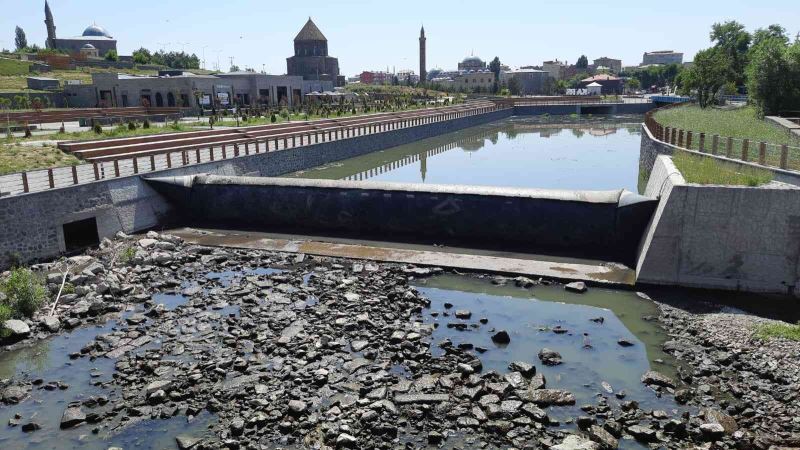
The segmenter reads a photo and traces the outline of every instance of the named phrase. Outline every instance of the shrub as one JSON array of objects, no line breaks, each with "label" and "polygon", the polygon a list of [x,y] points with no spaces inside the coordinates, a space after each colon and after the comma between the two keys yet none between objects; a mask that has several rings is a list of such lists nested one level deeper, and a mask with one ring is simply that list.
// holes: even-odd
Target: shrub
[{"label": "shrub", "polygon": [[150,123],[148,119],[146,119],[143,121],[142,128],[145,129],[149,129],[150,127]]},{"label": "shrub", "polygon": [[0,338],[6,338],[11,333],[2,326],[5,321],[13,318],[13,312],[9,305],[4,304],[0,304]]},{"label": "shrub", "polygon": [[128,247],[121,252],[118,259],[121,264],[126,265],[132,261],[135,256],[136,250],[134,247]]},{"label": "shrub", "polygon": [[132,121],[129,121],[127,126],[129,131],[135,131],[137,128],[136,124]]},{"label": "shrub", "polygon": [[16,268],[11,271],[11,275],[0,284],[0,289],[6,294],[7,298],[6,302],[13,312],[12,315],[16,317],[32,317],[44,302],[47,296],[47,292],[44,285],[42,277],[34,273],[30,269],[24,268]]},{"label": "shrub", "polygon": [[276,123],[277,121],[277,117],[273,112],[270,119],[271,123]]},{"label": "shrub", "polygon": [[95,123],[93,127],[93,129],[94,133],[98,134],[102,134],[103,130],[101,125],[99,123]]}]

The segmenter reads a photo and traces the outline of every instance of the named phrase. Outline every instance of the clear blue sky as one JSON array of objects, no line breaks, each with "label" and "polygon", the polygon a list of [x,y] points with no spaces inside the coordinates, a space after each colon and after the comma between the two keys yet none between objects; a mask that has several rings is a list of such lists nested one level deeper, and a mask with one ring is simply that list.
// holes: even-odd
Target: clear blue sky
[{"label": "clear blue sky", "polygon": [[[292,40],[310,15],[328,38],[331,56],[338,56],[342,73],[350,76],[367,69],[408,68],[418,71],[418,36],[420,24],[424,23],[428,40],[428,67],[455,68],[458,61],[472,52],[487,60],[495,56],[511,66],[538,65],[544,60],[558,58],[574,62],[583,53],[591,59],[603,56],[621,58],[626,66],[639,64],[643,51],[666,49],[682,50],[690,61],[696,51],[709,46],[708,35],[712,22],[735,19],[752,29],[779,22],[793,35],[800,30],[800,9],[796,0],[730,0],[726,1],[676,0],[667,2],[574,0],[437,1],[397,0],[372,2],[361,0],[299,1],[233,0],[50,0],[59,37],[76,36],[94,22],[104,27],[118,40],[120,53],[127,54],[142,46],[152,49],[185,50],[202,56],[203,46],[208,67],[213,69],[218,57],[223,70],[228,68],[231,55],[237,65],[278,74],[286,72],[285,57],[292,55]],[[24,28],[30,43],[43,45],[46,35],[43,10],[44,0],[0,0],[0,47],[12,48],[15,24]]]}]

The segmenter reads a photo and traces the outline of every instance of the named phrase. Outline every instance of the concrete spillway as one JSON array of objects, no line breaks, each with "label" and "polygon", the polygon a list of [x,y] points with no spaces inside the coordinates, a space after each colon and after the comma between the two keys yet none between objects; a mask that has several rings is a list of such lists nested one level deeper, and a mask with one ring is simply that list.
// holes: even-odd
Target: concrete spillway
[{"label": "concrete spillway", "polygon": [[426,186],[416,184],[199,175],[148,179],[148,183],[169,200],[177,212],[176,219],[182,224],[210,225],[273,231],[328,233],[403,242],[424,242],[594,258],[631,264],[635,259],[636,248],[657,204],[656,200],[625,191],[572,191],[448,185]]}]

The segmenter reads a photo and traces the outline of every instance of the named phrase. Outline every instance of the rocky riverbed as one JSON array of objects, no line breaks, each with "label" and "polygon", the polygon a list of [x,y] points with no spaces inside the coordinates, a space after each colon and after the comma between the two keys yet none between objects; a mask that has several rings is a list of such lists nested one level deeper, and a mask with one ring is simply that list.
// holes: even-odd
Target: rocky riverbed
[{"label": "rocky riverbed", "polygon": [[[152,233],[143,238],[124,237],[104,243],[97,253],[70,259],[69,293],[62,295],[52,317],[47,312],[16,326],[15,343],[5,343],[4,353],[19,352],[41,340],[74,336],[65,347],[66,366],[83,371],[90,389],[21,370],[0,381],[2,407],[9,417],[0,445],[35,448],[66,436],[97,448],[129,430],[160,421],[181,424],[169,429],[169,438],[179,449],[230,448],[546,448],[561,449],[654,448],[759,448],[798,446],[798,345],[788,341],[758,341],[747,332],[758,319],[743,315],[697,314],[661,304],[661,320],[672,336],[663,347],[680,361],[677,378],[651,369],[635,375],[648,398],[641,401],[599,379],[580,380],[592,396],[562,388],[559,378],[581,374],[552,372],[605,343],[592,341],[593,335],[557,325],[533,331],[577,342],[575,352],[563,353],[547,348],[530,348],[526,358],[511,360],[503,367],[488,368],[488,355],[501,351],[518,335],[495,324],[500,322],[459,305],[429,299],[413,284],[442,270],[190,245],[174,237]],[[58,394],[56,423],[47,423],[35,406]],[[495,282],[512,284],[536,292],[543,280],[495,278]],[[438,327],[465,331],[463,342],[436,339]],[[612,343],[618,354],[638,347],[630,337]],[[581,320],[592,329],[611,326],[603,315]],[[55,272],[48,276],[48,287],[55,294],[63,277]],[[80,330],[93,331],[91,338],[80,339]]]}]

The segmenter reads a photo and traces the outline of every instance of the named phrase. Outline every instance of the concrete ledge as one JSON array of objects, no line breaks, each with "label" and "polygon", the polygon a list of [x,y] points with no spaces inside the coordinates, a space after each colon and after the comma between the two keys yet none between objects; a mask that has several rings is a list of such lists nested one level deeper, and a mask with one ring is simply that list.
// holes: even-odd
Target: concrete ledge
[{"label": "concrete ledge", "polygon": [[640,245],[636,270],[638,283],[786,294],[797,294],[796,287],[800,279],[800,191],[796,187],[777,182],[755,188],[739,186],[710,186],[686,184],[668,156],[660,155],[656,159],[645,194],[660,196],[660,201]]}]

